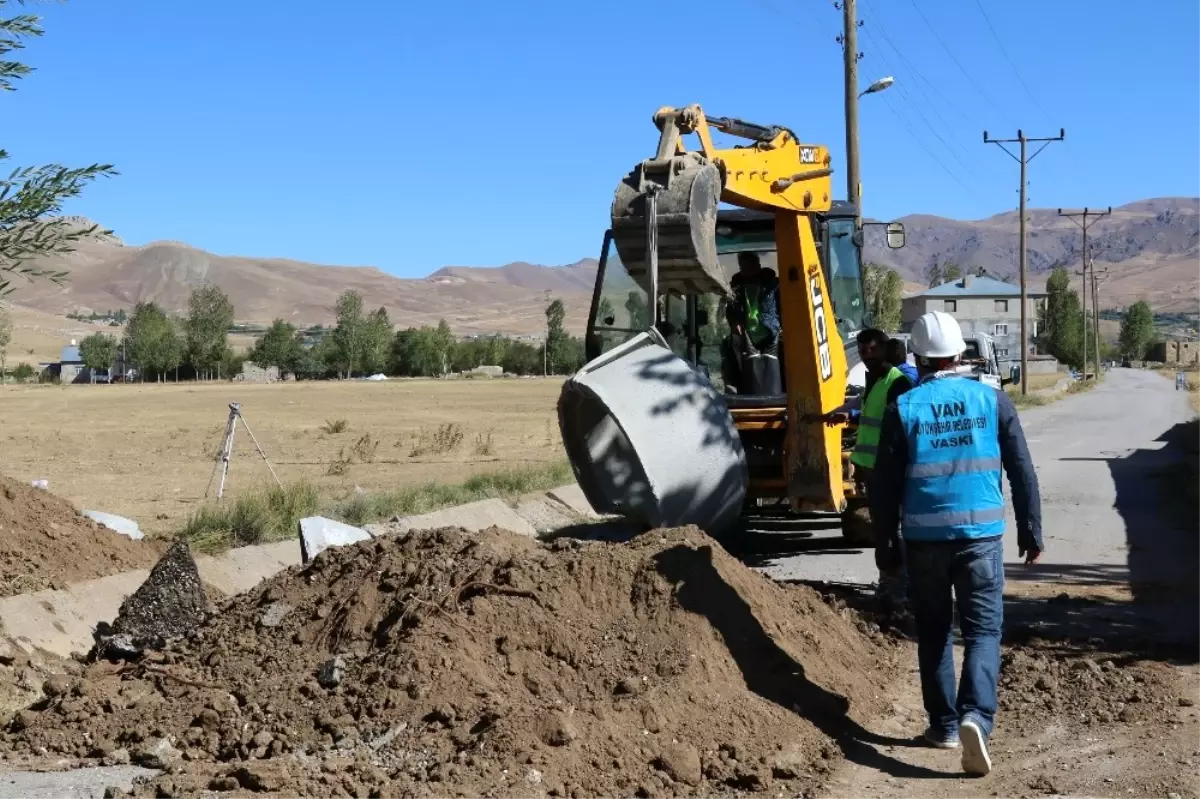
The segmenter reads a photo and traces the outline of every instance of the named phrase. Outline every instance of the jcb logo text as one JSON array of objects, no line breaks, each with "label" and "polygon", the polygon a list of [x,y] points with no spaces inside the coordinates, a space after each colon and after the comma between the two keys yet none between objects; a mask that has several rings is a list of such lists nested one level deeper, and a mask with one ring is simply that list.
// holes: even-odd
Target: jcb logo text
[{"label": "jcb logo text", "polygon": [[832,365],[828,337],[828,325],[825,305],[820,285],[820,278],[818,274],[810,275],[810,293],[812,301],[816,338],[818,349],[818,360],[822,382],[828,381],[832,374]]}]

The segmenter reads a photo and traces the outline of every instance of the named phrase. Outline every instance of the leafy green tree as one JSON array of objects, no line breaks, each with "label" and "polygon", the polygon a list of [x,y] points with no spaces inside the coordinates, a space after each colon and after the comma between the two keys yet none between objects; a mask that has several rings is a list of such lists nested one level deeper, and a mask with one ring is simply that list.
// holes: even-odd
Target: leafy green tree
[{"label": "leafy green tree", "polygon": [[248,358],[260,367],[277,367],[281,377],[286,373],[295,371],[303,349],[299,334],[295,326],[281,319],[276,319],[272,324],[257,340]]},{"label": "leafy green tree", "polygon": [[615,310],[609,298],[607,297],[602,297],[597,306],[596,321],[597,325],[602,326],[610,327],[615,325]]},{"label": "leafy green tree", "polygon": [[236,375],[242,372],[244,363],[248,360],[246,352],[235,352],[230,346],[224,353],[219,369],[221,374],[231,379]]},{"label": "leafy green tree", "polygon": [[456,343],[452,331],[443,317],[433,332],[431,342],[435,359],[440,367],[438,374],[443,377],[449,370],[449,364]]},{"label": "leafy green tree", "polygon": [[944,283],[942,268],[936,261],[931,264],[927,270],[928,286],[933,288]]},{"label": "leafy green tree", "polygon": [[1144,359],[1155,335],[1154,314],[1146,302],[1140,301],[1128,307],[1122,317],[1118,341],[1121,354],[1125,359],[1134,360]]},{"label": "leafy green tree", "polygon": [[153,373],[161,383],[166,373],[180,364],[183,353],[183,342],[174,322],[153,302],[139,302],[125,330],[125,350],[128,361],[137,367],[144,380],[146,374]]},{"label": "leafy green tree", "polygon": [[194,368],[198,376],[216,372],[219,379],[219,369],[228,345],[228,332],[234,321],[234,307],[229,297],[215,285],[209,284],[197,288],[192,291],[188,301],[189,311],[184,325],[186,354],[187,360]]},{"label": "leafy green tree", "polygon": [[566,366],[566,358],[569,338],[564,329],[565,307],[561,299],[554,299],[546,309],[547,329],[545,344],[547,351],[547,360],[550,371],[557,374],[561,368]]},{"label": "leafy green tree", "polygon": [[1039,333],[1040,346],[1063,363],[1073,367],[1082,367],[1083,351],[1083,318],[1081,304],[1078,294],[1070,286],[1070,272],[1064,267],[1059,266],[1053,269],[1047,281],[1047,298],[1043,309],[1039,311],[1041,321]]},{"label": "leafy green tree", "polygon": [[630,290],[625,301],[625,307],[629,317],[629,328],[636,330],[644,330],[649,328],[649,320],[650,316],[645,294],[639,290]]},{"label": "leafy green tree", "polygon": [[337,361],[337,354],[332,342],[327,339],[322,339],[315,342],[311,347],[307,347],[301,342],[299,351],[294,368],[294,372],[298,377],[308,379],[324,379],[338,374]]},{"label": "leafy green tree", "polygon": [[91,377],[91,382],[95,383],[96,371],[101,370],[110,370],[115,360],[117,349],[117,342],[114,337],[103,333],[93,333],[82,340],[79,346],[80,356],[84,364],[89,370]]},{"label": "leafy green tree", "polygon": [[337,349],[339,366],[343,370],[347,379],[352,377],[356,367],[361,368],[366,349],[367,323],[363,310],[363,297],[358,291],[348,290],[339,295],[336,305],[337,323],[332,335],[333,342]]},{"label": "leafy green tree", "polygon": [[13,369],[12,374],[13,378],[19,382],[25,382],[33,378],[37,373],[33,366],[25,362],[21,362]]},{"label": "leafy green tree", "polygon": [[[95,225],[84,228],[58,216],[65,200],[78,196],[86,185],[96,178],[117,175],[111,164],[96,164],[80,168],[67,168],[57,163],[35,167],[21,167],[11,171],[7,178],[0,178],[0,295],[11,293],[15,288],[11,281],[17,276],[32,279],[42,278],[60,284],[66,281],[67,273],[36,266],[33,259],[72,252],[77,241],[98,233],[111,234]],[[3,12],[11,5],[10,0],[0,1],[0,90],[15,91],[15,82],[34,71],[29,65],[6,58],[8,54],[24,47],[24,40],[44,35],[39,16],[28,14],[9,16]],[[0,148],[0,160],[6,160],[9,154]]]},{"label": "leafy green tree", "polygon": [[504,371],[519,375],[526,375],[541,374],[543,369],[541,348],[519,341],[511,341],[505,355],[502,365]]},{"label": "leafy green tree", "polygon": [[507,351],[509,342],[505,338],[498,336],[494,336],[487,341],[484,354],[479,365],[487,365],[498,366],[502,365],[504,359]]},{"label": "leafy green tree", "polygon": [[387,369],[393,334],[393,328],[385,308],[381,307],[367,317],[364,327],[362,362],[362,368],[367,372],[373,374]]},{"label": "leafy green tree", "polygon": [[951,261],[945,261],[942,266],[942,282],[949,282],[961,279],[963,275],[963,271],[958,265]]},{"label": "leafy green tree", "polygon": [[441,320],[436,328],[425,326],[418,328],[411,328],[397,332],[393,340],[391,366],[393,374],[419,377],[442,376],[450,369],[455,360],[456,345],[451,331],[445,320]]},{"label": "leafy green tree", "polygon": [[901,319],[903,280],[895,270],[872,263],[865,263],[864,268],[864,284],[866,305],[875,327],[888,332],[894,332],[899,330]]}]

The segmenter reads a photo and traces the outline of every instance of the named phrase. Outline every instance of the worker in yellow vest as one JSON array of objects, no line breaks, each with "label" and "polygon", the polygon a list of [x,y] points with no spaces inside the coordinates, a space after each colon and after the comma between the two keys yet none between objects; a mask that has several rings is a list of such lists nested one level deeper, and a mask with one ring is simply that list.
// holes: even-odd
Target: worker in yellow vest
[{"label": "worker in yellow vest", "polygon": [[[853,465],[856,488],[860,496],[867,496],[867,487],[877,457],[882,421],[886,408],[914,386],[912,381],[888,359],[890,338],[886,333],[877,329],[869,328],[860,332],[856,338],[860,358],[866,368],[867,375],[865,389],[859,404],[859,409],[841,408],[825,416],[827,424],[857,423],[856,441],[850,460]],[[880,570],[879,591],[881,598],[898,603],[903,601],[903,577],[893,577]]]}]

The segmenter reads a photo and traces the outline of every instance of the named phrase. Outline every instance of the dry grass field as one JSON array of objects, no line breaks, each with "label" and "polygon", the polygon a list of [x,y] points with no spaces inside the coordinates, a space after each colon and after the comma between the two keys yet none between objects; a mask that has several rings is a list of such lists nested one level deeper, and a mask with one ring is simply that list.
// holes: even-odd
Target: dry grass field
[{"label": "dry grass field", "polygon": [[[148,531],[175,531],[201,504],[227,420],[229,402],[240,402],[245,419],[284,483],[307,479],[330,501],[354,495],[356,486],[373,493],[429,482],[457,482],[479,473],[563,461],[555,409],[561,379],[489,380],[284,383],[268,385],[216,384],[0,387],[0,448],[3,473],[21,481],[48,478],[51,490],[82,507],[133,517]],[[226,496],[270,484],[270,473],[239,424]]]}]

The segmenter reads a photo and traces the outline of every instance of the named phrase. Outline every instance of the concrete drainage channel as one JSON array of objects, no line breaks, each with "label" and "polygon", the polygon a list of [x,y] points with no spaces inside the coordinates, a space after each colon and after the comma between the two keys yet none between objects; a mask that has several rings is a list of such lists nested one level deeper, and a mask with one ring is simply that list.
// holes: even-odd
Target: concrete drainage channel
[{"label": "concrete drainage channel", "polygon": [[[300,565],[326,548],[414,530],[457,527],[474,533],[492,527],[532,536],[600,519],[576,484],[507,501],[491,499],[358,528],[324,519],[305,519],[297,539],[235,549],[218,556],[195,555],[194,559],[204,584],[227,596],[244,592],[291,566]],[[50,590],[0,599],[0,651],[48,652],[61,657],[87,653],[94,645],[93,631],[98,623],[114,620],[121,605],[149,576],[148,570],[134,570],[68,586],[62,590]],[[18,771],[0,767],[0,799],[67,797],[74,799],[100,799],[111,786],[127,792],[137,777],[157,773],[137,766],[111,766],[59,771]]]},{"label": "concrete drainage channel", "polygon": [[[399,534],[412,530],[456,527],[475,532],[494,526],[530,536],[598,518],[577,486],[571,485],[523,497],[510,504],[498,499],[484,500],[416,516],[398,518],[387,523],[355,528],[326,521],[305,524],[306,537],[263,545],[241,547],[216,556],[198,555],[194,558],[204,584],[227,596],[246,591],[290,566],[302,564],[306,548],[312,557],[325,547],[382,535]],[[122,602],[146,580],[150,571],[139,569],[75,584],[61,590],[47,590],[0,599],[0,650],[17,648],[30,652],[40,650],[65,658],[76,652],[84,655],[92,648],[95,624],[114,620]]]}]

